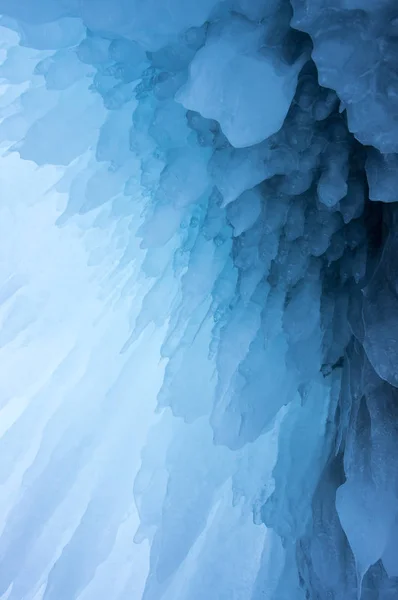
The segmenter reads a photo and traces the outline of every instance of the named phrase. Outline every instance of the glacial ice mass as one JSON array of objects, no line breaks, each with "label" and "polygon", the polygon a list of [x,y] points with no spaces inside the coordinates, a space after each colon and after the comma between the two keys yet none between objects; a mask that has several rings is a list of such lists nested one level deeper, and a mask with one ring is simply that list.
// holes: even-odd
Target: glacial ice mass
[{"label": "glacial ice mass", "polygon": [[398,16],[398,5],[389,0],[0,0],[0,600],[396,600],[398,596]]}]

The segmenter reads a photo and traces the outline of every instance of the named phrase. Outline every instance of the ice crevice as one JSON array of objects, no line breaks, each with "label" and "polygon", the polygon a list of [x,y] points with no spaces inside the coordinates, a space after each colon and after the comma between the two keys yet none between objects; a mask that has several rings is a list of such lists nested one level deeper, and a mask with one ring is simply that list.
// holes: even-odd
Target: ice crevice
[{"label": "ice crevice", "polygon": [[398,417],[397,124],[398,10],[390,0],[168,0],[0,0],[0,228],[1,232],[0,287],[0,599],[15,600],[391,600],[398,595]]}]

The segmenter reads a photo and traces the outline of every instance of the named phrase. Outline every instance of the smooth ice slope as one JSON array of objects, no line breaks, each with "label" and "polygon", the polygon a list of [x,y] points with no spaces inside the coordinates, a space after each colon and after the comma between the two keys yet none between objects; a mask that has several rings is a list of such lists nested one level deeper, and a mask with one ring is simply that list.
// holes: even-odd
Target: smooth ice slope
[{"label": "smooth ice slope", "polygon": [[0,596],[15,599],[269,600],[390,600],[398,594],[397,509],[397,302],[395,168],[398,139],[394,90],[396,13],[391,3],[324,3],[318,0],[251,0],[145,2],[117,0],[0,0],[2,61],[0,140],[6,150],[0,161],[0,176],[5,187],[2,224],[3,318],[0,340],[3,367],[0,429],[3,524],[0,537]]}]

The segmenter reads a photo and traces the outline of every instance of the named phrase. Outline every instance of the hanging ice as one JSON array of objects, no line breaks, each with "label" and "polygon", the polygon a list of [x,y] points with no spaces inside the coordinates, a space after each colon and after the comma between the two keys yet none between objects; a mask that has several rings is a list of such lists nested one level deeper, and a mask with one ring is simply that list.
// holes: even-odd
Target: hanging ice
[{"label": "hanging ice", "polygon": [[320,0],[169,0],[0,0],[0,144],[0,272],[0,515],[0,597],[5,600],[317,600],[390,600],[398,595],[398,483],[395,465],[398,457],[398,300],[396,182],[398,141],[396,91],[396,10],[390,2],[324,2]]},{"label": "hanging ice", "polygon": [[229,142],[236,148],[247,147],[261,142],[278,131],[282,127],[296,90],[298,73],[306,60],[301,58],[291,65],[284,63],[282,56],[278,56],[278,52],[271,49],[266,50],[263,45],[267,27],[260,27],[240,17],[229,19],[227,23],[217,24],[209,31],[205,45],[197,53],[189,66],[189,81],[175,96],[187,109],[196,111],[206,118],[217,120]]}]

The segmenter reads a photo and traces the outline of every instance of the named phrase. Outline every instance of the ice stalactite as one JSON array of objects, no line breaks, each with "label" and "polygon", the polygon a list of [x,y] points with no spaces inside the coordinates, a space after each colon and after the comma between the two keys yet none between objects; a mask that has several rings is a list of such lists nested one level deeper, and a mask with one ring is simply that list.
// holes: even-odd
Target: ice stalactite
[{"label": "ice stalactite", "polygon": [[[1,169],[16,168],[15,156],[40,167],[35,177],[51,169],[51,191],[31,203],[31,189],[22,188],[18,211],[4,228],[3,253],[23,249],[19,263],[7,262],[1,347],[15,362],[31,346],[25,368],[36,373],[36,344],[41,347],[40,377],[23,402],[15,399],[16,362],[6,378],[3,415],[16,414],[4,429],[0,465],[7,504],[0,541],[0,592],[13,600],[95,598],[162,600],[298,600],[303,599],[366,600],[394,598],[398,592],[396,539],[398,490],[394,466],[398,452],[396,406],[397,310],[395,174],[397,144],[395,82],[396,11],[391,3],[349,2],[324,5],[323,0],[209,0],[203,1],[59,0],[32,2],[0,0],[3,56],[0,137],[6,150]],[[64,327],[70,340],[53,366],[44,338],[58,339]],[[26,235],[43,252],[30,261]]]}]

